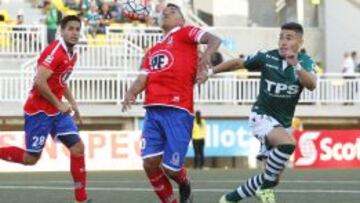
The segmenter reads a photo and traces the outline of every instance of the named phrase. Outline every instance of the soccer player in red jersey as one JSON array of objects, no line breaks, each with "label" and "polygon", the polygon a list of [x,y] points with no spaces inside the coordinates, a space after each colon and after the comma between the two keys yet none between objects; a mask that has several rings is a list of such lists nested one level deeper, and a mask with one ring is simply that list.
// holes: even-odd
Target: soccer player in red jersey
[{"label": "soccer player in red jersey", "polygon": [[[74,111],[74,118],[81,122],[80,115],[77,104],[70,90],[66,84],[73,70],[77,57],[75,46],[78,42],[79,38],[81,23],[80,19],[75,16],[65,16],[61,22],[61,37],[57,40],[51,43],[42,53],[38,60],[37,71],[34,80],[33,87],[28,97],[24,107],[25,115],[25,136],[26,150],[13,146],[0,148],[0,159],[25,165],[32,165],[36,164],[40,157],[49,133],[55,139],[59,140],[70,150],[70,169],[74,184],[75,202],[79,203],[92,202],[87,199],[86,186],[86,173],[84,155],[84,145],[79,135],[77,127],[74,120],[69,114]],[[62,101],[63,96],[67,99],[70,105]]]},{"label": "soccer player in red jersey", "polygon": [[[189,178],[183,165],[190,140],[193,126],[193,89],[196,82],[197,74],[207,69],[210,64],[210,57],[217,49],[222,41],[219,38],[196,27],[184,25],[185,21],[180,9],[177,5],[172,4],[168,4],[163,13],[161,25],[165,35],[161,41],[147,51],[142,66],[142,72],[127,92],[123,102],[123,111],[128,110],[135,101],[136,96],[145,89],[145,106],[146,112],[142,136],[142,144],[141,155],[143,159],[143,166],[149,180],[161,202],[166,203],[177,203],[178,201],[174,196],[172,186],[168,178],[173,180],[179,185],[180,199],[180,203],[188,203],[193,201]],[[204,53],[199,64],[198,57],[198,44],[207,44],[207,48]]]}]

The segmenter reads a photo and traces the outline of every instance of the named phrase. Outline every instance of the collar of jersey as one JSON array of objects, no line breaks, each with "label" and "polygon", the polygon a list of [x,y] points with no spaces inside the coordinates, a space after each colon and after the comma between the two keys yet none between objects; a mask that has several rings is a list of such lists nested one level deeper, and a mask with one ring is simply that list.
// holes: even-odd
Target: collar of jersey
[{"label": "collar of jersey", "polygon": [[179,26],[177,26],[175,27],[168,32],[163,38],[160,42],[162,42],[166,40],[170,35],[176,32],[182,28]]},{"label": "collar of jersey", "polygon": [[69,58],[71,59],[77,52],[77,47],[75,44],[74,48],[74,51],[72,56],[69,54],[68,49],[66,45],[65,40],[64,41],[63,37],[59,36],[58,39],[61,45],[66,52]]}]

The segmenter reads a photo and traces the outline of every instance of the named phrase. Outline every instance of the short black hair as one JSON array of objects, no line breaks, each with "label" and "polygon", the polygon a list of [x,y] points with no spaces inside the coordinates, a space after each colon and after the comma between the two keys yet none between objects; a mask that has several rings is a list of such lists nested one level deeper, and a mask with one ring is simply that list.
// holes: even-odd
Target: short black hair
[{"label": "short black hair", "polygon": [[179,12],[182,18],[185,19],[180,7],[177,5],[172,3],[168,3],[166,7],[172,7],[176,8]]},{"label": "short black hair", "polygon": [[61,20],[60,24],[61,28],[61,29],[65,29],[66,26],[68,22],[72,21],[76,21],[80,23],[81,25],[81,21],[79,17],[75,15],[69,15],[65,17]]},{"label": "short black hair", "polygon": [[294,31],[299,34],[303,35],[304,31],[304,30],[301,24],[294,22],[288,22],[290,23],[286,23],[281,26],[281,30],[290,30]]}]

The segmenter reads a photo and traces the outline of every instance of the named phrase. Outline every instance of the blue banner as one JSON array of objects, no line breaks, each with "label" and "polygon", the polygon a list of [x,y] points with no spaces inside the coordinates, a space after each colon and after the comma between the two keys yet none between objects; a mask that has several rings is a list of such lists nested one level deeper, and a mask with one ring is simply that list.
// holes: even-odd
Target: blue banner
[{"label": "blue banner", "polygon": [[[205,146],[204,153],[206,157],[220,157],[243,156],[247,156],[254,152],[254,148],[258,148],[256,139],[250,134],[250,130],[248,125],[248,121],[244,119],[243,120],[237,119],[206,119],[207,127],[207,135],[205,141]],[[187,155],[189,157],[193,157],[194,155],[192,144],[191,142],[189,148]],[[141,129],[143,125],[143,118],[139,122],[139,129]]]}]

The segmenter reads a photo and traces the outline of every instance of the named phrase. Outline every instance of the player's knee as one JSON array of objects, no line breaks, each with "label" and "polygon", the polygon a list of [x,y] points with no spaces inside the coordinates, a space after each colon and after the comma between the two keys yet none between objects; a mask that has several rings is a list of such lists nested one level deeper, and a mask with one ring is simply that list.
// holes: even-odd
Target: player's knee
[{"label": "player's knee", "polygon": [[38,161],[40,157],[41,154],[35,155],[33,155],[25,154],[24,161],[24,165],[35,165]]},{"label": "player's knee", "polygon": [[70,148],[70,150],[71,155],[77,155],[79,156],[84,154],[84,148],[85,148],[83,143],[84,142],[80,141],[78,142],[73,146]]},{"label": "player's knee", "polygon": [[277,147],[279,150],[280,151],[284,153],[291,154],[295,151],[295,143],[285,143],[287,144],[282,144],[277,146]]},{"label": "player's knee", "polygon": [[158,169],[160,165],[161,159],[157,157],[149,157],[151,158],[147,158],[143,160],[143,167],[145,171],[149,172],[153,170]]},{"label": "player's knee", "polygon": [[164,171],[166,175],[172,179],[176,178],[177,177],[178,177],[179,172],[177,171],[173,171],[166,168],[164,168]]}]

